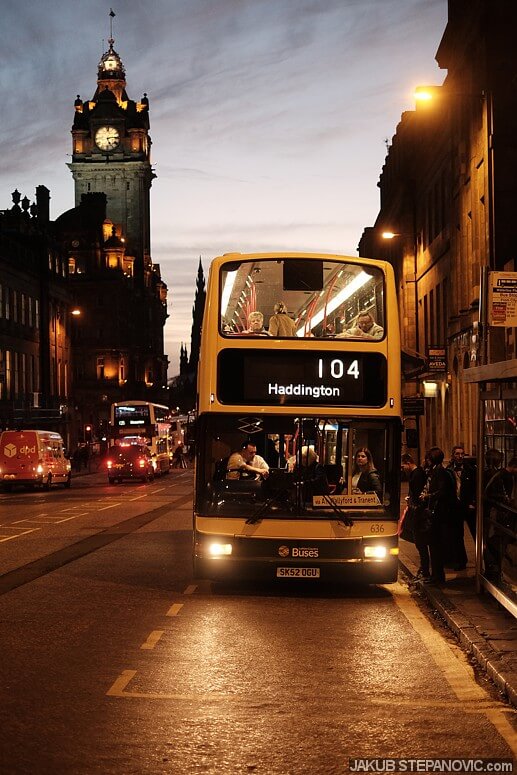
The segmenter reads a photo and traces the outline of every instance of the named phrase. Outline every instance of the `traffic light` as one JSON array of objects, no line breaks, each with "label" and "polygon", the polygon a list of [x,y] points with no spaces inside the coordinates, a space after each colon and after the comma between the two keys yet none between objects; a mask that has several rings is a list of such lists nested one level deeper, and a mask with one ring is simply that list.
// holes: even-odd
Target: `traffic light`
[{"label": "traffic light", "polygon": [[90,442],[92,439],[92,425],[87,423],[84,427],[84,435],[85,441]]}]

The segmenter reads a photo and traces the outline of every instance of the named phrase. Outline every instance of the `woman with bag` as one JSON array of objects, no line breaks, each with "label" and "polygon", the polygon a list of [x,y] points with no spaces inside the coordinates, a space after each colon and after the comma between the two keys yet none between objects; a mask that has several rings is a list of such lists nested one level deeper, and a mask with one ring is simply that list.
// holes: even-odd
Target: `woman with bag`
[{"label": "woman with bag", "polygon": [[[414,542],[419,554],[420,566],[415,578],[427,581],[430,577],[429,532],[429,524],[425,514],[425,508],[420,500],[420,496],[426,483],[426,474],[422,466],[416,464],[411,454],[403,454],[401,460],[402,468],[408,477],[409,489],[407,512],[404,522],[408,521],[412,536],[408,538]],[[401,537],[405,538],[403,525]]]}]

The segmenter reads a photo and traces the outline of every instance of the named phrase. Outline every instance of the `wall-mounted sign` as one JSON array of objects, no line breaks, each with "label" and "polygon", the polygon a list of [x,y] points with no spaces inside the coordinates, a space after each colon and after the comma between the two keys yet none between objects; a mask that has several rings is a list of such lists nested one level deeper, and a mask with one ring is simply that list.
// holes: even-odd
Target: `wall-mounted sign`
[{"label": "wall-mounted sign", "polygon": [[437,347],[430,345],[427,349],[428,371],[430,373],[443,372],[447,370],[447,358],[446,349],[442,347]]},{"label": "wall-mounted sign", "polygon": [[517,327],[517,272],[489,272],[488,291],[488,324],[491,326],[510,327]]},{"label": "wall-mounted sign", "polygon": [[425,402],[423,397],[415,396],[408,396],[402,398],[403,409],[403,413],[405,417],[412,416],[419,416],[425,414]]}]

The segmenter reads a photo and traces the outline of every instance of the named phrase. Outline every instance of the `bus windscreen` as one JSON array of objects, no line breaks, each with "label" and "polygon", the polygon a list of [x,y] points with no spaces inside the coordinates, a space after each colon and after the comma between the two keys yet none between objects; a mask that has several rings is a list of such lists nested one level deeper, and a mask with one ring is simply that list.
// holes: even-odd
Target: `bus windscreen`
[{"label": "bus windscreen", "polygon": [[116,405],[114,408],[114,422],[116,427],[123,428],[138,428],[151,424],[149,405]]}]

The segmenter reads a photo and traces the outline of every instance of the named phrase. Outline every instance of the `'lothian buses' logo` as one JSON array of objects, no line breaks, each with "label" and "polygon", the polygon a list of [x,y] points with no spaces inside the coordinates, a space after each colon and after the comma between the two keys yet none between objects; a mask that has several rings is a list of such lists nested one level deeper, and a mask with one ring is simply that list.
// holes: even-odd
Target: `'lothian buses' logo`
[{"label": "'lothian buses' logo", "polygon": [[283,545],[279,547],[278,552],[279,556],[283,558],[288,557],[290,552],[289,547]]}]

